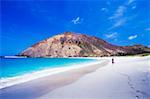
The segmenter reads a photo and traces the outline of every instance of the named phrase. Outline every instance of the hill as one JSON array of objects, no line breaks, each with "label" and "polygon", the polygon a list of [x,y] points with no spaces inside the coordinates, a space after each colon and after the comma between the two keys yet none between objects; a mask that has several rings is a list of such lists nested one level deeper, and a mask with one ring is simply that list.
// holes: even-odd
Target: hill
[{"label": "hill", "polygon": [[65,33],[58,35],[54,36],[39,42],[20,53],[21,56],[36,57],[93,57],[108,56],[112,56],[128,55],[132,55],[144,53],[150,53],[150,48],[142,45],[125,46],[121,46],[113,45],[103,40],[96,37],[94,37],[82,34],[78,34],[70,32],[65,32]]}]

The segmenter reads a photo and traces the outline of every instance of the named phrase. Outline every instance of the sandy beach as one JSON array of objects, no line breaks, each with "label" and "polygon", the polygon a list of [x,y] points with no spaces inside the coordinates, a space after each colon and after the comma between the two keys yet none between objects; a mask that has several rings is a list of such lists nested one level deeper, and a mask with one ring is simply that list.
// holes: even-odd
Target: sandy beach
[{"label": "sandy beach", "polygon": [[[150,95],[150,57],[116,57],[115,60],[115,64],[110,64],[112,63],[107,64],[107,66],[100,68],[95,72],[88,74],[81,78],[77,81],[71,84],[57,89],[38,98],[41,99],[149,99]],[[108,58],[106,59],[110,60],[112,59]]]},{"label": "sandy beach", "polygon": [[[91,62],[82,65],[78,64],[76,66],[60,68],[57,69],[56,67],[56,71],[47,70],[51,73],[49,73],[44,71],[41,71],[41,73],[48,73],[44,75],[50,75],[48,76],[42,77],[26,82],[18,84],[8,87],[0,89],[0,95],[2,99],[34,99],[38,97],[42,96],[51,91],[58,88],[72,83],[76,81],[83,76],[89,73],[93,72],[99,68],[102,67],[106,66],[107,63],[108,65],[109,60],[103,59],[98,62]],[[29,78],[24,78],[25,80],[26,81],[26,79],[31,79]],[[40,73],[36,73],[38,77],[39,74]],[[36,76],[34,73],[33,76]],[[27,76],[25,77],[29,77],[31,76]],[[60,70],[61,69],[63,70]]]},{"label": "sandy beach", "polygon": [[85,66],[87,67],[82,67],[63,72],[34,80],[13,86],[5,88],[0,90],[0,94],[2,99],[56,99],[149,99],[150,95],[150,57],[114,57],[115,61],[114,65],[111,62],[111,58],[99,58],[102,59],[106,59],[103,62],[95,65]]}]

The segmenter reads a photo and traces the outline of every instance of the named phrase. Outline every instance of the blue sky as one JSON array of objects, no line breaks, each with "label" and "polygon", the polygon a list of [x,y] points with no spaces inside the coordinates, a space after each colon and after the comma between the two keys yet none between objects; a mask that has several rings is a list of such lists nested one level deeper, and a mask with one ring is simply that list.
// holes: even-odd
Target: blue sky
[{"label": "blue sky", "polygon": [[14,55],[19,53],[23,50],[32,45],[42,40],[57,34],[67,31],[77,32],[93,36],[96,36],[109,42],[113,44],[119,45],[123,45],[142,44],[150,47],[150,40],[147,38],[150,37],[150,7],[147,5],[150,5],[150,0],[63,0],[48,0],[42,1],[38,0],[26,0],[22,1],[12,0],[1,0],[1,21],[0,42],[1,47],[0,51],[0,55]]}]

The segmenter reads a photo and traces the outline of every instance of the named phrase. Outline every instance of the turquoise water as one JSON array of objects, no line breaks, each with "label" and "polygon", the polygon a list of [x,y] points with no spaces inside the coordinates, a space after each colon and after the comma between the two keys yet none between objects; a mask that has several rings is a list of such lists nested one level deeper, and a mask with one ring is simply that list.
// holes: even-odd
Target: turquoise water
[{"label": "turquoise water", "polygon": [[75,64],[80,64],[84,63],[83,64],[88,62],[97,61],[93,59],[79,59],[63,58],[16,58],[12,59],[8,58],[1,58],[0,63],[0,76],[3,78],[19,76],[27,73],[31,73],[35,71],[43,70],[48,68],[49,69],[51,68],[71,66]]}]

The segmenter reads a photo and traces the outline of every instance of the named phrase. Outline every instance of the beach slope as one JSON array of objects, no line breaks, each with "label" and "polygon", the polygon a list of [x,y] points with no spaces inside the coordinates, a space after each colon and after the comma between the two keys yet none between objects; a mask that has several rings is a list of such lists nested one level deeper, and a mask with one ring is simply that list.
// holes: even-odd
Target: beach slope
[{"label": "beach slope", "polygon": [[[113,64],[111,64],[111,62],[106,66],[102,68],[99,68],[97,71],[86,75],[77,81],[69,85],[59,88],[40,97],[38,98],[41,99],[149,99],[150,95],[150,57],[117,57],[113,59],[115,59],[115,63]],[[105,58],[107,59],[111,61],[111,58]]]},{"label": "beach slope", "polygon": [[[0,98],[5,99],[37,99],[37,98],[46,94],[56,89],[61,87],[72,83],[83,77],[85,75],[95,71],[96,70],[101,67],[107,66],[105,65],[108,64],[109,61],[105,59],[103,60],[102,60],[94,62],[88,62],[85,64],[77,64],[71,67],[57,68],[59,69],[53,72],[51,71],[47,72],[41,72],[48,75],[46,76],[24,82],[2,88],[1,90],[0,88]],[[35,75],[34,73],[33,76],[34,78],[40,74]],[[25,80],[29,78],[28,77],[24,78],[21,80]]]}]

